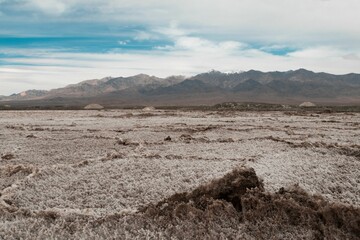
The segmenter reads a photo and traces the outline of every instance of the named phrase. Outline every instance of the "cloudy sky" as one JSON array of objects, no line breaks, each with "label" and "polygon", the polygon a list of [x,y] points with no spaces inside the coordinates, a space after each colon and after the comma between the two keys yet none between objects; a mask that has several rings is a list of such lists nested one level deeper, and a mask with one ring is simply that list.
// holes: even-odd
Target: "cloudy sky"
[{"label": "cloudy sky", "polygon": [[254,69],[265,71],[285,71],[293,69],[304,68],[318,72],[323,71],[338,74],[360,71],[360,0],[354,0],[181,0],[0,0],[0,95],[7,95],[29,89],[50,89],[87,79],[102,78],[108,76],[127,76],[143,73],[163,77],[171,75],[183,75],[188,76],[214,69],[228,72]]}]

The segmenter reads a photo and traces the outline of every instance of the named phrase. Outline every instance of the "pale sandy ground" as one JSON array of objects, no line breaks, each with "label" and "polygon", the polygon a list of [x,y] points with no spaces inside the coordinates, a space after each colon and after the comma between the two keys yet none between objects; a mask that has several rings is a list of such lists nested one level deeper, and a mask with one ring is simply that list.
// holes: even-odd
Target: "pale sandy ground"
[{"label": "pale sandy ground", "polygon": [[[332,113],[319,114],[315,113],[291,115],[280,112],[234,112],[168,111],[114,110],[111,111],[0,111],[0,208],[16,215],[16,211],[23,210],[32,212],[47,211],[56,211],[64,216],[74,213],[98,218],[117,213],[131,214],[150,203],[156,203],[178,192],[190,191],[200,185],[221,177],[236,167],[241,166],[253,167],[260,178],[264,180],[266,191],[275,192],[281,187],[288,187],[296,184],[311,194],[319,194],[331,202],[360,207],[360,164],[359,157],[360,135],[360,114]],[[36,225],[33,218],[24,220],[21,216],[0,217],[0,239],[26,238],[31,224]],[[60,239],[67,237],[57,234],[55,225],[42,228],[42,235],[37,232],[38,239],[43,239],[50,235]],[[77,238],[82,235],[77,233],[72,237]],[[169,135],[172,140],[165,140]],[[93,236],[107,236],[101,234]]]}]

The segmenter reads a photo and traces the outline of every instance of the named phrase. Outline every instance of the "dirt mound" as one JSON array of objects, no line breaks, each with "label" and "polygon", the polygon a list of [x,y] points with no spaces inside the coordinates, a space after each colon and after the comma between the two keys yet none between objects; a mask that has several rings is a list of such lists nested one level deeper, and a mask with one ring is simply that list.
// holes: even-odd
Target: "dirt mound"
[{"label": "dirt mound", "polygon": [[154,111],[155,109],[155,108],[151,106],[148,106],[142,109],[144,111]]},{"label": "dirt mound", "polygon": [[[357,239],[360,234],[360,208],[326,202],[321,196],[311,196],[297,186],[287,189],[282,188],[275,194],[265,193],[262,182],[256,175],[254,169],[239,168],[221,178],[212,182],[207,185],[201,186],[189,193],[178,193],[160,202],[156,205],[150,205],[142,210],[145,216],[152,218],[156,221],[160,228],[168,228],[172,225],[177,233],[187,237],[198,236],[204,231],[209,234],[216,229],[230,228],[235,229],[243,228],[244,234],[259,239],[269,239],[275,236],[280,237],[288,237],[297,239],[296,231],[302,231],[304,237],[309,237],[313,239]],[[180,232],[182,226],[190,226],[194,234]]]},{"label": "dirt mound", "polygon": [[316,105],[314,103],[310,102],[304,102],[300,104],[299,107],[315,107]]},{"label": "dirt mound", "polygon": [[85,105],[84,109],[89,110],[100,110],[105,108],[99,104],[90,104],[86,106]]},{"label": "dirt mound", "polygon": [[[189,193],[178,193],[163,201],[157,204],[154,208],[160,208],[164,214],[168,210],[170,210],[180,203],[190,203],[194,207],[203,210],[210,205],[211,205],[214,200],[223,200],[229,202],[234,206],[237,211],[242,211],[241,201],[241,197],[246,193],[247,189],[258,188],[263,189],[262,183],[257,177],[255,173],[254,169],[240,169],[242,168],[233,170],[231,173],[226,174],[223,178],[213,181],[207,185],[201,186]],[[152,208],[150,205],[149,209]]]}]

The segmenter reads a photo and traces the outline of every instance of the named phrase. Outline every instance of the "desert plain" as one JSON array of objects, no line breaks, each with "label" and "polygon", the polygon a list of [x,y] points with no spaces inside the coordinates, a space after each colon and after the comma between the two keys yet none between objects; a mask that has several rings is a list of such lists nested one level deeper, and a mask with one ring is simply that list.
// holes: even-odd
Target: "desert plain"
[{"label": "desert plain", "polygon": [[219,111],[151,110],[45,111],[0,111],[0,239],[360,239],[360,113],[257,111]]}]

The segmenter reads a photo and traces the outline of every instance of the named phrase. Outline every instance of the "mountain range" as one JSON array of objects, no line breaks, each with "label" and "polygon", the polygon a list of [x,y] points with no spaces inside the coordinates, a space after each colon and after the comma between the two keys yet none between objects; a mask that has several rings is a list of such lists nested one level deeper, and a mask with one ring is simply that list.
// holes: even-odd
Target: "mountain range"
[{"label": "mountain range", "polygon": [[252,70],[244,72],[232,73],[224,73],[214,70],[187,78],[183,76],[174,76],[163,78],[141,74],[129,77],[104,78],[84,81],[61,88],[50,90],[30,90],[13,95],[0,97],[0,104],[39,106],[79,106],[94,102],[108,106],[163,105],[209,105],[229,101],[278,103],[287,104],[297,104],[307,100],[320,104],[349,105],[360,105],[360,74],[335,75],[327,73],[317,73],[303,69],[293,71],[281,72],[264,72]]}]

